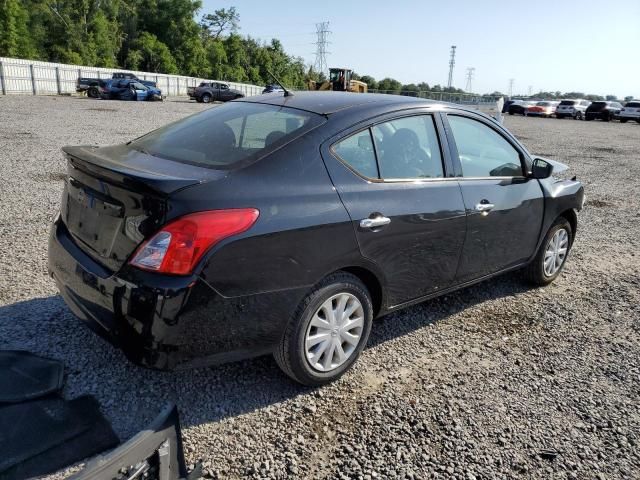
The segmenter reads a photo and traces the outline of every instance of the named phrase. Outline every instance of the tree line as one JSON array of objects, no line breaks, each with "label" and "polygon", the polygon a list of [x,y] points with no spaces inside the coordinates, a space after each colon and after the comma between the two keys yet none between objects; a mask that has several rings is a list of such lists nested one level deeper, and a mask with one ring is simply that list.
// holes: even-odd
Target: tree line
[{"label": "tree line", "polygon": [[0,0],[0,56],[4,56],[101,67],[159,72],[258,84],[268,83],[272,81],[268,71],[272,71],[287,85],[302,87],[308,74],[303,59],[286,54],[279,39],[266,43],[238,34],[240,15],[234,7],[220,9],[200,16],[202,5],[201,0]]},{"label": "tree line", "polygon": [[[63,63],[184,75],[255,84],[273,83],[270,70],[286,85],[293,88],[305,88],[307,80],[324,81],[328,72],[316,72],[299,57],[288,55],[277,38],[266,43],[238,33],[240,16],[235,7],[223,8],[201,15],[202,0],[0,0],[0,56],[14,57]],[[368,89],[408,95],[422,91],[463,94],[463,89],[429,84],[425,82],[405,84],[388,77],[378,81],[371,76],[354,74],[353,78],[367,83]],[[577,92],[538,92],[533,98],[582,98],[602,101],[605,97]],[[493,92],[489,95],[504,96],[502,92]]]}]

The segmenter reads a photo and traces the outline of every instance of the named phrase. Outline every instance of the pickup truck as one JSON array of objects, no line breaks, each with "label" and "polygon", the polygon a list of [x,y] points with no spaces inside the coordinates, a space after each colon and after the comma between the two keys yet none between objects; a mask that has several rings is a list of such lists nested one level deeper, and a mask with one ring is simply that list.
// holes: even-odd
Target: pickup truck
[{"label": "pickup truck", "polygon": [[187,87],[187,93],[190,98],[194,99],[199,103],[209,103],[215,101],[225,102],[231,100],[244,97],[245,95],[239,90],[229,88],[227,84],[216,82],[201,82],[198,87]]},{"label": "pickup truck", "polygon": [[[96,98],[100,98],[101,94],[100,87],[100,81],[104,79],[95,78],[79,77],[76,83],[76,92],[87,92],[88,97]],[[157,83],[150,81],[142,80],[132,73],[121,72],[117,72],[112,75],[112,80],[135,80],[148,87],[155,88]]]}]

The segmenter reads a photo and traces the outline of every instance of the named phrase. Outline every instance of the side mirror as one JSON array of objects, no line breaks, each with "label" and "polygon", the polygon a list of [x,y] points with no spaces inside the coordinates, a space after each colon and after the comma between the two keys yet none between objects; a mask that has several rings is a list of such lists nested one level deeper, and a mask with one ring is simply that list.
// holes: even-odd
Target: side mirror
[{"label": "side mirror", "polygon": [[537,179],[545,179],[550,177],[553,171],[553,165],[546,161],[539,158],[536,158],[533,162],[531,174],[531,177]]}]

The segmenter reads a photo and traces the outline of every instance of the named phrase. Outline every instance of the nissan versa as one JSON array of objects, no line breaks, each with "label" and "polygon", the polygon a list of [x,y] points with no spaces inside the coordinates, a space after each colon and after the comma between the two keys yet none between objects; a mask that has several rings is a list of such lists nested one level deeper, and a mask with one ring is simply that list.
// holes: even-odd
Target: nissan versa
[{"label": "nissan versa", "polygon": [[540,286],[550,283],[560,274],[572,245],[584,196],[581,182],[552,178],[551,173],[564,165],[532,156],[506,129],[488,116],[458,106],[399,96],[329,92],[288,92],[241,99],[191,116],[122,145],[64,147],[68,170],[60,212],[52,226],[49,243],[49,270],[69,308],[85,323],[123,349],[130,360],[148,367],[168,369],[198,366],[272,353],[283,370],[298,382],[317,386],[340,377],[356,360],[365,345],[374,318],[510,270],[524,268],[527,279]]}]

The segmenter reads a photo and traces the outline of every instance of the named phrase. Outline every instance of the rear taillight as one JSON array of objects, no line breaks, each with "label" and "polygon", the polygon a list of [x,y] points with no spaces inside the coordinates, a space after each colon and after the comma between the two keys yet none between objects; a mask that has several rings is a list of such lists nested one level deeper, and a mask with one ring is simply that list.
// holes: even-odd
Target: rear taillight
[{"label": "rear taillight", "polygon": [[256,221],[259,215],[259,210],[251,208],[241,209],[215,210],[195,213],[181,217],[169,223],[151,238],[140,245],[130,261],[131,265],[144,270],[177,275],[186,275],[191,273],[203,255],[213,246],[224,239],[248,230]]}]

